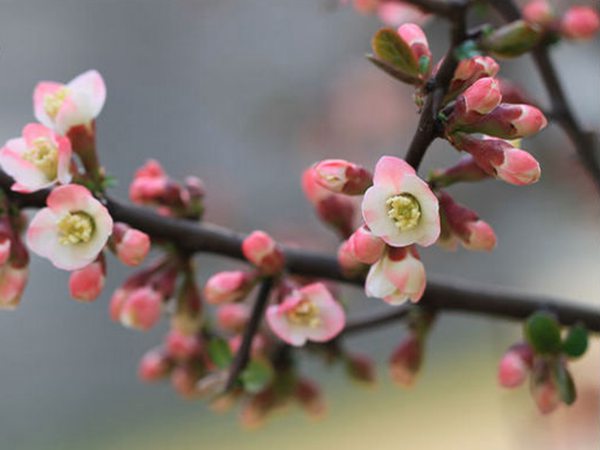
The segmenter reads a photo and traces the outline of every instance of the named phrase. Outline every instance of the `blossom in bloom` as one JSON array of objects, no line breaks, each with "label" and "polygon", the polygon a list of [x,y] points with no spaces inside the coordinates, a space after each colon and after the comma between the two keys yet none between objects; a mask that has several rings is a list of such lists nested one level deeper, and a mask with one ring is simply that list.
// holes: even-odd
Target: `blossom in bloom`
[{"label": "blossom in bloom", "polygon": [[115,310],[118,310],[118,319],[124,326],[135,329],[146,331],[152,328],[159,321],[162,310],[162,295],[151,287],[145,286],[134,290],[124,297],[118,308],[115,300]]},{"label": "blossom in bloom", "polygon": [[89,127],[102,110],[106,97],[106,87],[102,77],[96,70],[90,70],[78,76],[66,84],[47,81],[41,82],[36,86],[33,97],[35,117],[39,122],[65,136],[72,127],[80,125]]},{"label": "blossom in bloom", "polygon": [[365,264],[373,264],[379,260],[383,254],[386,246],[383,240],[375,235],[365,226],[361,226],[352,234],[348,240],[349,251],[351,252],[354,259]]},{"label": "blossom in bloom", "polygon": [[68,184],[71,180],[70,167],[72,153],[71,142],[66,138],[56,134],[49,128],[35,123],[30,123],[23,128],[22,137],[9,140],[0,151],[0,167],[15,180],[11,190],[28,193],[47,188],[56,183]]},{"label": "blossom in bloom", "polygon": [[15,309],[19,303],[27,282],[28,276],[28,266],[17,267],[10,262],[0,266],[0,309]]},{"label": "blossom in bloom", "polygon": [[373,235],[380,237],[390,246],[399,247],[410,245],[416,243],[426,247],[432,244],[438,239],[440,231],[439,207],[437,199],[426,183],[417,176],[413,168],[403,160],[389,156],[384,156],[377,163],[374,176],[374,184],[366,191],[362,204],[362,211],[363,219]]},{"label": "blossom in bloom", "polygon": [[526,344],[518,344],[511,347],[504,355],[499,363],[498,372],[498,380],[500,385],[507,388],[513,388],[522,384],[525,380],[531,369],[533,362],[533,350]]},{"label": "blossom in bloom", "polygon": [[170,372],[172,364],[163,350],[159,349],[153,349],[146,353],[141,360],[138,369],[138,378],[145,382],[153,382],[158,381],[166,377]]},{"label": "blossom in bloom", "polygon": [[317,176],[316,181],[322,186],[335,193],[342,193],[348,195],[361,195],[372,183],[372,175],[363,167],[347,161],[339,159],[331,159],[318,162],[313,168]]},{"label": "blossom in bloom", "polygon": [[32,251],[40,256],[48,258],[56,267],[66,270],[75,270],[80,269],[93,262],[104,247],[112,232],[113,222],[108,210],[83,186],[74,185],[56,187],[47,198],[47,207],[37,212],[31,222],[26,235],[27,244]]},{"label": "blossom in bloom", "polygon": [[80,269],[71,272],[69,280],[69,288],[71,297],[77,300],[85,302],[90,302],[96,299],[101,293],[105,283],[105,269],[103,263],[98,260]]},{"label": "blossom in bloom", "polygon": [[256,278],[253,274],[242,271],[223,271],[212,276],[206,283],[204,289],[204,296],[207,302],[211,304],[217,304],[234,302],[243,299],[251,290],[254,286]]},{"label": "blossom in bloom", "polygon": [[314,283],[294,291],[283,300],[281,304],[269,306],[266,313],[267,322],[275,334],[284,341],[293,346],[303,346],[307,340],[318,342],[326,342],[339,334],[345,325],[345,312],[323,283]]},{"label": "blossom in bloom", "polygon": [[567,38],[580,40],[591,39],[600,29],[600,16],[596,10],[590,7],[580,6],[574,6],[567,11],[561,20],[560,27],[561,33]]},{"label": "blossom in bloom", "polygon": [[515,147],[508,141],[501,139],[488,137],[480,138],[476,138],[462,133],[458,133],[452,137],[454,143],[458,148],[471,154],[479,167],[490,175],[502,180],[508,183],[521,186],[535,183],[539,180],[541,173],[540,167],[537,161],[532,155],[525,151]]},{"label": "blossom in bloom", "polygon": [[268,275],[273,275],[282,271],[284,266],[284,256],[277,244],[268,234],[262,231],[254,231],[243,240],[242,247],[242,251],[246,259],[259,268],[262,273]]},{"label": "blossom in bloom", "polygon": [[415,333],[411,332],[400,344],[394,351],[391,356],[389,362],[389,368],[391,377],[394,382],[400,386],[405,387],[410,387],[414,384],[422,363],[423,355],[423,345],[421,340]]},{"label": "blossom in bloom", "polygon": [[142,263],[146,257],[151,247],[151,242],[150,238],[147,234],[122,223],[115,223],[113,231],[113,237],[115,241],[115,248],[117,256],[122,263],[129,266],[136,266]]},{"label": "blossom in bloom", "polygon": [[423,295],[426,285],[426,278],[425,269],[414,246],[400,248],[390,247],[382,258],[370,268],[365,285],[366,296],[380,298],[390,304],[395,305],[401,304],[410,299],[414,303],[419,301]]}]

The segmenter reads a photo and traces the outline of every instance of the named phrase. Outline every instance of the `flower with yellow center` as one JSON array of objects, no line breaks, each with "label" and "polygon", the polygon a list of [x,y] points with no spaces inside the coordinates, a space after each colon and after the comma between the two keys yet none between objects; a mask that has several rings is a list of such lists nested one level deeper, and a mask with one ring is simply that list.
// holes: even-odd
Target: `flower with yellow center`
[{"label": "flower with yellow center", "polygon": [[319,308],[314,303],[307,299],[302,299],[296,306],[296,307],[287,312],[288,319],[293,323],[299,325],[311,327],[317,327],[321,322],[319,315]]},{"label": "flower with yellow center", "polygon": [[424,246],[432,245],[438,239],[440,232],[440,224],[438,200],[425,181],[419,178],[413,168],[404,161],[396,157],[384,156],[379,160],[374,171],[373,184],[365,193],[361,207],[364,221],[371,233],[380,238],[388,245],[394,247],[404,247],[415,243]]},{"label": "flower with yellow center", "polygon": [[65,85],[54,92],[48,94],[44,96],[43,103],[44,110],[50,118],[55,119],[59,112],[66,99],[69,94],[69,90]]},{"label": "flower with yellow center", "polygon": [[56,178],[58,170],[58,150],[56,145],[48,138],[42,137],[34,140],[32,147],[23,153],[23,159],[32,163],[45,174],[48,179],[52,179]]},{"label": "flower with yellow center", "polygon": [[94,229],[94,221],[86,212],[75,212],[73,213],[67,213],[58,221],[57,226],[59,233],[59,242],[63,245],[76,245],[82,243],[86,243],[90,241],[93,235]]}]

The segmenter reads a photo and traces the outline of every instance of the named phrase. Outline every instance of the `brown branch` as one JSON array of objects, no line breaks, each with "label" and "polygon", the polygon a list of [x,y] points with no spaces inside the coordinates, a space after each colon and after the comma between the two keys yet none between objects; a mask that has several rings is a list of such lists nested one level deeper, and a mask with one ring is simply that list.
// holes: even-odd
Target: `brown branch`
[{"label": "brown branch", "polygon": [[[577,120],[569,103],[555,68],[550,58],[546,42],[543,42],[532,51],[532,56],[549,95],[552,107],[552,117],[561,126],[572,142],[582,164],[589,174],[600,193],[600,168],[598,140],[594,133],[584,130]],[[512,0],[489,0],[490,3],[506,21],[513,21],[521,18],[521,12]]]},{"label": "brown branch", "polygon": [[249,362],[253,339],[257,332],[265,312],[273,283],[273,278],[267,278],[262,283],[252,310],[252,314],[243,334],[242,342],[237,352],[231,365],[229,374],[225,388],[226,391],[231,390],[237,382],[238,378]]}]

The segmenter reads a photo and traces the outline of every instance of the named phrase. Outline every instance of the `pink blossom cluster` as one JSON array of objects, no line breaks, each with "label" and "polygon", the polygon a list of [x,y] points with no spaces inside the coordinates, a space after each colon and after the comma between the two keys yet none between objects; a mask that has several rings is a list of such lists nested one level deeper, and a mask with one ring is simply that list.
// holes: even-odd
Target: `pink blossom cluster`
[{"label": "pink blossom cluster", "polygon": [[545,31],[572,40],[585,40],[593,38],[600,29],[600,15],[597,9],[587,6],[570,6],[561,16],[553,6],[551,1],[545,0],[532,0],[524,6],[522,13],[526,21],[540,27]]}]

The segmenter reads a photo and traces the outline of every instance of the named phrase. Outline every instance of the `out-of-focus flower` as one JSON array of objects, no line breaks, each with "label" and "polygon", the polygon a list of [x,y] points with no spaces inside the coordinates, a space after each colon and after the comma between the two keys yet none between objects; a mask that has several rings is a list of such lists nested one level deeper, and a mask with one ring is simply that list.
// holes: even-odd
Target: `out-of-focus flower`
[{"label": "out-of-focus flower", "polygon": [[523,9],[522,14],[526,21],[543,26],[550,26],[555,19],[555,15],[553,9],[547,0],[533,0],[526,4]]},{"label": "out-of-focus flower", "polygon": [[248,272],[240,271],[224,271],[216,274],[209,278],[204,287],[204,296],[207,302],[211,304],[217,304],[234,302],[243,299],[252,289],[256,281],[255,275]]},{"label": "out-of-focus flower", "polygon": [[50,260],[56,267],[67,270],[73,270],[80,269],[93,262],[104,247],[112,231],[113,223],[112,219],[106,208],[84,187],[77,185],[68,185],[55,188],[47,198],[47,207],[37,212],[31,222],[26,235],[28,247],[35,253]]},{"label": "out-of-focus flower", "polygon": [[400,386],[405,387],[410,387],[414,385],[416,378],[421,367],[423,356],[423,351],[422,342],[416,334],[411,332],[400,344],[391,355],[389,363],[390,374],[393,381]]},{"label": "out-of-focus flower", "polygon": [[123,223],[115,223],[113,230],[113,239],[115,243],[115,248],[117,256],[122,263],[129,266],[137,266],[143,262],[151,248],[151,241],[149,236],[145,233],[130,227]]},{"label": "out-of-focus flower", "polygon": [[12,263],[1,265],[0,270],[0,309],[15,309],[19,303],[27,282],[28,276],[28,267],[15,267]]},{"label": "out-of-focus flower", "polygon": [[70,275],[69,282],[69,286],[71,297],[79,301],[86,302],[90,302],[96,299],[102,292],[105,282],[105,270],[104,265],[101,260],[97,260],[81,269],[73,271]]},{"label": "out-of-focus flower", "polygon": [[129,195],[132,202],[142,204],[150,204],[156,201],[157,199],[165,194],[169,180],[164,170],[158,161],[150,159],[140,168],[135,173],[132,183],[130,184]]},{"label": "out-of-focus flower", "polygon": [[391,246],[382,258],[370,268],[365,285],[366,296],[380,298],[390,304],[395,305],[401,304],[410,299],[413,302],[418,302],[423,295],[426,285],[426,278],[425,269],[414,246],[397,248]]},{"label": "out-of-focus flower", "polygon": [[516,344],[510,348],[504,355],[499,363],[498,372],[498,380],[500,385],[507,388],[513,388],[519,386],[524,382],[532,367],[533,361],[533,352],[530,346],[526,344]]},{"label": "out-of-focus flower", "polygon": [[124,326],[142,331],[146,331],[152,328],[159,321],[162,310],[162,295],[157,291],[150,287],[145,286],[134,290],[124,297],[121,302],[120,307],[116,306],[117,302],[115,299],[115,309],[118,310],[118,319]]},{"label": "out-of-focus flower", "polygon": [[165,349],[170,357],[176,360],[186,360],[201,354],[203,346],[197,335],[193,334],[186,334],[176,329],[171,329],[167,335],[165,341]]},{"label": "out-of-focus flower", "polygon": [[561,21],[560,26],[561,33],[566,37],[570,39],[584,40],[593,38],[600,28],[600,16],[594,8],[582,6],[574,6],[566,12]]},{"label": "out-of-focus flower", "polygon": [[65,85],[60,83],[47,81],[41,82],[36,86],[33,97],[35,116],[39,122],[63,135],[67,134],[70,128],[80,125],[91,127],[92,123],[102,110],[106,97],[106,89],[104,81],[100,74],[93,69],[78,76]]},{"label": "out-of-focus flower", "polygon": [[155,382],[165,378],[171,370],[172,364],[165,353],[162,349],[153,349],[146,353],[141,360],[138,369],[138,378],[145,382]]},{"label": "out-of-focus flower", "polygon": [[23,128],[22,137],[9,140],[0,151],[0,167],[16,181],[11,188],[15,191],[28,193],[47,188],[56,183],[68,184],[71,180],[70,165],[72,153],[71,144],[67,138],[56,134],[50,129],[40,124],[30,123]]},{"label": "out-of-focus flower", "polygon": [[250,317],[250,310],[247,304],[241,303],[235,303],[231,304],[225,304],[219,307],[217,311],[217,323],[219,327],[225,331],[236,333],[239,333],[245,326]]},{"label": "out-of-focus flower", "polygon": [[266,315],[270,327],[277,336],[289,344],[295,346],[303,346],[307,340],[318,342],[325,342],[337,336],[343,328],[345,323],[345,314],[343,309],[331,294],[323,283],[313,283],[293,292],[285,298],[281,304],[269,306]]},{"label": "out-of-focus flower", "polygon": [[362,204],[362,217],[374,236],[381,237],[389,246],[400,247],[416,243],[426,247],[432,244],[439,238],[440,226],[438,208],[438,200],[426,183],[417,176],[413,168],[403,160],[389,156],[384,156],[377,163],[374,176],[374,185],[366,191]]}]

